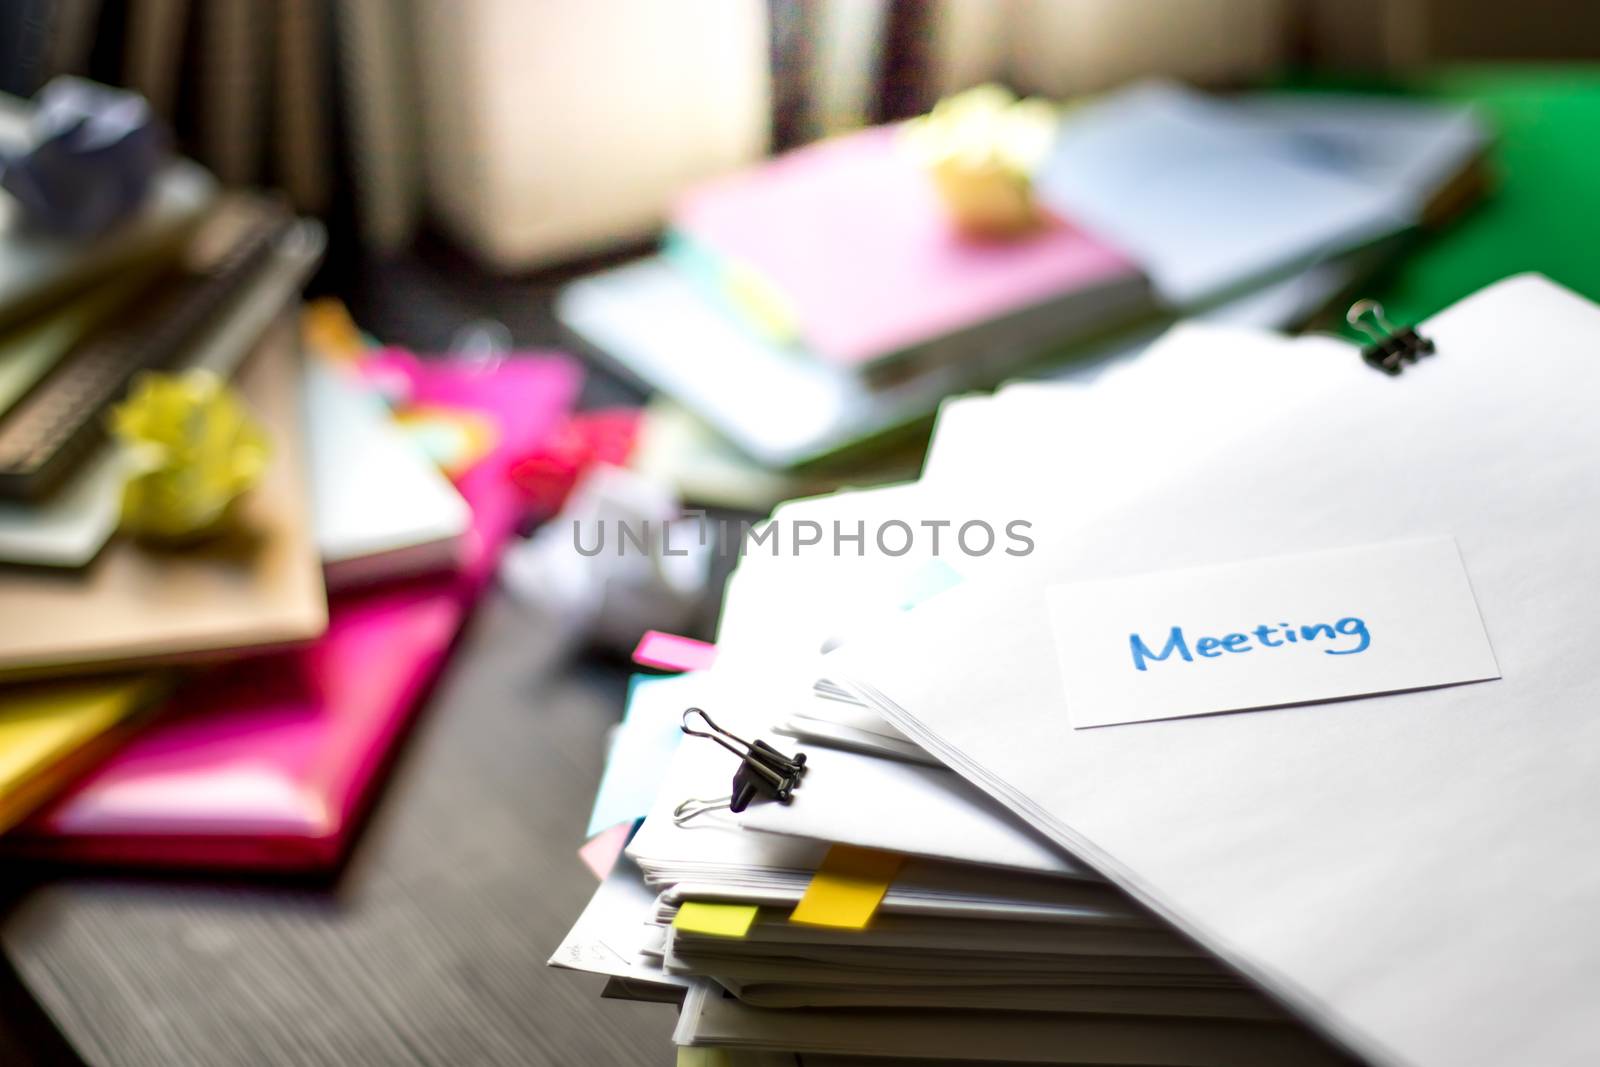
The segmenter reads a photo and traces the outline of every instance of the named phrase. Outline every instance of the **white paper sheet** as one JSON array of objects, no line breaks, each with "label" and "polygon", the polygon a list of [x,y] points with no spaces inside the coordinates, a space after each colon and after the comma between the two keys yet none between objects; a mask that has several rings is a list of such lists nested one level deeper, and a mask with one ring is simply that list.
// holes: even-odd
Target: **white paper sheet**
[{"label": "white paper sheet", "polygon": [[[1600,978],[1600,879],[1593,814],[1600,806],[1600,670],[1589,643],[1595,589],[1599,588],[1600,423],[1592,408],[1600,387],[1600,309],[1537,276],[1509,278],[1420,325],[1439,353],[1395,380],[1369,371],[1315,405],[1285,413],[1264,447],[1230,464],[1189,465],[1106,520],[1086,525],[1035,561],[1031,579],[1008,591],[971,582],[922,607],[877,648],[855,647],[855,678],[905,732],[1375,1063],[1425,1067],[1594,1063],[1600,1056],[1600,1022],[1590,996]],[[1373,543],[1442,531],[1456,536],[1504,678],[1500,681],[1251,714],[1182,719],[1132,729],[1074,730],[1066,717],[1042,588],[1054,582],[1298,550],[1308,545]]]},{"label": "white paper sheet", "polygon": [[1388,96],[1268,92],[1249,94],[1229,102],[1237,112],[1286,139],[1292,151],[1305,161],[1367,183],[1391,188],[1407,199],[1408,209],[1419,217],[1430,201],[1487,148],[1491,138],[1483,121],[1472,107]]},{"label": "white paper sheet", "polygon": [[381,399],[364,385],[348,379],[342,369],[313,357],[307,361],[303,383],[308,435],[312,448],[311,485],[317,544],[331,582],[347,585],[451,566],[460,555],[461,541],[471,524],[470,508],[435,463],[392,420]]},{"label": "white paper sheet", "polygon": [[608,876],[597,888],[590,902],[549,960],[550,966],[686,988],[692,983],[686,978],[667,974],[644,958],[642,949],[652,929],[655,893],[647,888],[637,867],[625,858],[620,858]]},{"label": "white paper sheet", "polygon": [[1130,252],[1140,262],[1163,297],[1178,307],[1190,306],[1271,274],[1337,255],[1417,222],[1393,186],[1367,183],[1333,169],[1308,163],[1281,132],[1251,121],[1225,104],[1170,83],[1144,83],[1111,95],[1072,112],[1064,122],[1057,147],[1037,178],[1041,198],[1056,210]]},{"label": "white paper sheet", "polygon": [[1009,1013],[884,1011],[783,1011],[748,1007],[706,983],[690,988],[674,1039],[679,1044],[799,1051],[806,1054],[839,1052],[970,1061],[1112,1065],[1168,1064],[1177,1067],[1319,1067],[1348,1063],[1294,1028],[1270,1024],[1160,1020],[1122,1020]]},{"label": "white paper sheet", "polygon": [[953,771],[848,752],[821,749],[809,751],[806,783],[790,805],[755,805],[739,817],[745,829],[987,866],[1004,867],[1071,877],[1094,877]]}]

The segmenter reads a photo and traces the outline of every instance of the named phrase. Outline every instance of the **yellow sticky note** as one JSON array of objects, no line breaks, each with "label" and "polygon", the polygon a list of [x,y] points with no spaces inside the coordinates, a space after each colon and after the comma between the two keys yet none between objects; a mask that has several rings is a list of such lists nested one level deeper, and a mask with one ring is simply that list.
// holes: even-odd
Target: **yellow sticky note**
[{"label": "yellow sticky note", "polygon": [[839,928],[862,929],[869,922],[904,861],[904,857],[897,854],[836,844],[829,851],[790,918],[791,922]]},{"label": "yellow sticky note", "polygon": [[731,1060],[727,1051],[721,1048],[679,1046],[677,1050],[677,1067],[729,1067]]},{"label": "yellow sticky note", "polygon": [[740,938],[745,936],[756,917],[758,909],[755,905],[742,905],[689,901],[681,905],[673,923],[675,928],[689,932],[718,936]]},{"label": "yellow sticky note", "polygon": [[166,681],[163,675],[150,674],[11,687],[0,694],[0,831],[14,825],[105,754],[140,713],[165,693]]},{"label": "yellow sticky note", "polygon": [[733,263],[724,263],[721,277],[723,292],[745,317],[748,323],[770,340],[780,343],[788,343],[798,339],[797,315],[780,290],[756,270]]}]

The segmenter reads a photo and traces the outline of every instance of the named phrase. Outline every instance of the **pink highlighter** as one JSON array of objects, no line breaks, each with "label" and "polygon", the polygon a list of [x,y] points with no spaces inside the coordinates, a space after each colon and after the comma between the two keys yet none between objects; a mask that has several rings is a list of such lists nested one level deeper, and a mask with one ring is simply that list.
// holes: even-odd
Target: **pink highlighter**
[{"label": "pink highlighter", "polygon": [[457,360],[424,361],[390,350],[366,360],[365,368],[404,388],[412,407],[466,411],[487,418],[497,429],[486,451],[455,479],[474,515],[464,563],[459,571],[333,598],[329,625],[325,636],[299,649],[240,662],[196,675],[177,692],[159,718],[114,756],[2,840],[13,853],[72,863],[290,874],[327,873],[346,855],[388,756],[436,674],[475,599],[492,575],[500,550],[526,511],[526,497],[510,477],[511,464],[540,446],[569,412],[581,384],[581,369],[561,355],[509,356],[492,363]]}]

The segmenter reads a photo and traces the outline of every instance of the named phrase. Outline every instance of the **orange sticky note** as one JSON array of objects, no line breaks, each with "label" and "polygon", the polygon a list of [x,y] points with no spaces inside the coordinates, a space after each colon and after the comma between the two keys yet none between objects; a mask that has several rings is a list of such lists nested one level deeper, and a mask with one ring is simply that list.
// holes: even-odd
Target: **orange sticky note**
[{"label": "orange sticky note", "polygon": [[673,923],[675,928],[689,932],[726,937],[742,938],[747,934],[757,915],[757,906],[691,901],[681,905]]},{"label": "orange sticky note", "polygon": [[791,922],[847,929],[863,929],[871,919],[904,861],[904,857],[898,854],[844,845],[834,845],[830,849],[790,917]]},{"label": "orange sticky note", "polygon": [[301,314],[302,337],[307,346],[329,358],[340,360],[355,360],[361,357],[368,345],[341,300],[325,297],[312,301],[303,308]]}]

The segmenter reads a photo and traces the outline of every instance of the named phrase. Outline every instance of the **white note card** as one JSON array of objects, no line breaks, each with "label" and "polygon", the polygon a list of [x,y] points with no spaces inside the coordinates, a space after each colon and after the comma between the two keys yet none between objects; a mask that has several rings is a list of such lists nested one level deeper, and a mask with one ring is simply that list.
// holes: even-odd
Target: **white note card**
[{"label": "white note card", "polygon": [[1069,719],[1077,729],[1336,700],[1495,679],[1500,673],[1458,547],[1452,538],[1429,538],[1055,586],[1048,591]]}]

